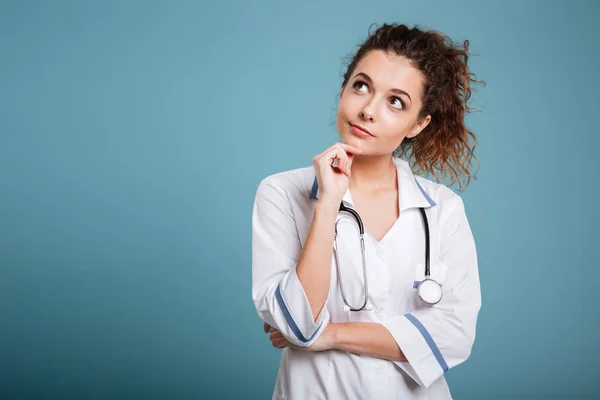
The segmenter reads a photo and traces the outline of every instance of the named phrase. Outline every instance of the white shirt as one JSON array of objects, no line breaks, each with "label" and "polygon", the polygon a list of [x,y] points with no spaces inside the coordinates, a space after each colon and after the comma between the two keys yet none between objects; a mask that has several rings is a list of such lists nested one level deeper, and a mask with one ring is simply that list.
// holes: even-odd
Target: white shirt
[{"label": "white shirt", "polygon": [[[255,307],[261,319],[279,330],[290,342],[300,346],[310,346],[321,334],[329,322],[372,322],[382,324],[392,335],[408,361],[394,361],[337,350],[312,352],[288,348],[283,349],[273,399],[297,400],[318,399],[452,399],[443,373],[469,358],[475,337],[476,325],[481,300],[476,248],[461,197],[445,186],[413,174],[407,162],[394,156],[393,160],[397,168],[400,216],[379,243],[365,230],[365,247],[369,295],[367,311],[350,311],[342,299],[334,252],[332,256],[330,289],[326,303],[315,322],[305,293],[296,273],[296,265],[309,232],[318,195],[318,185],[313,166],[278,173],[264,178],[257,189],[252,218],[252,295]],[[363,273],[357,223],[345,213],[338,213],[338,253],[346,298],[352,307],[360,307],[364,301]],[[419,207],[425,208],[430,230],[430,276],[442,285],[443,299],[433,307],[424,303],[418,296],[416,287],[425,275],[425,231]],[[342,199],[346,206],[353,207],[349,188]]]}]

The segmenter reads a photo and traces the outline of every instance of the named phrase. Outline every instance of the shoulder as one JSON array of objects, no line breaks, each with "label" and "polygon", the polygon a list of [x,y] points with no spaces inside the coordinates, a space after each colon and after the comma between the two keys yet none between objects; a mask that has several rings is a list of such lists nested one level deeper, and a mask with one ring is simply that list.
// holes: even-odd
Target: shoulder
[{"label": "shoulder", "polygon": [[423,177],[418,175],[414,175],[416,180],[423,190],[436,204],[436,211],[438,214],[441,221],[448,220],[453,218],[460,217],[465,214],[464,203],[462,197],[457,193],[445,185]]},{"label": "shoulder", "polygon": [[272,196],[281,200],[285,200],[290,203],[304,203],[309,202],[314,181],[315,173],[314,166],[311,165],[275,173],[264,177],[260,182],[257,189],[257,197],[261,195],[266,196]]}]

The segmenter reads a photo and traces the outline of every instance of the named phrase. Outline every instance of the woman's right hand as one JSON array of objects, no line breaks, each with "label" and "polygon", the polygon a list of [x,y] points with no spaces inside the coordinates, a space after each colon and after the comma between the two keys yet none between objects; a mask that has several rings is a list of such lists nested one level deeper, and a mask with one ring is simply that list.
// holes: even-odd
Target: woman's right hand
[{"label": "woman's right hand", "polygon": [[[362,154],[363,150],[354,146],[338,142],[320,154],[313,157],[313,163],[316,173],[320,193],[319,198],[326,202],[338,205],[341,201],[348,187],[348,181],[351,171],[351,166],[355,154]],[[336,158],[338,159],[337,167],[333,167],[333,163]]]}]

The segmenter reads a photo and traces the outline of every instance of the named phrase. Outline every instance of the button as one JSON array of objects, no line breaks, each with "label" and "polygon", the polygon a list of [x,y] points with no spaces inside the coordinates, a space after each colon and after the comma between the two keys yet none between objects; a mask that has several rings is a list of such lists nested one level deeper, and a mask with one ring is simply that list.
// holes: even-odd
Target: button
[{"label": "button", "polygon": [[384,255],[384,250],[382,248],[378,248],[376,252],[378,256],[383,257]]}]

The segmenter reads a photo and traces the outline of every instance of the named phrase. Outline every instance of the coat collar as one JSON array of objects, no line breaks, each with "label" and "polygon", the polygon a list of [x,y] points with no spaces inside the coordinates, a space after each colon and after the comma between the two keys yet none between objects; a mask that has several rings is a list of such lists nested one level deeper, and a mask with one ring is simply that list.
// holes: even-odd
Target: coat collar
[{"label": "coat collar", "polygon": [[[437,205],[419,183],[413,173],[408,162],[393,155],[392,159],[397,169],[397,173],[399,193],[399,204],[400,212],[410,208],[427,208]],[[317,179],[315,175],[313,182],[310,199],[319,199],[319,191]],[[345,205],[352,207],[353,203],[349,189],[347,189],[342,199]]]}]

